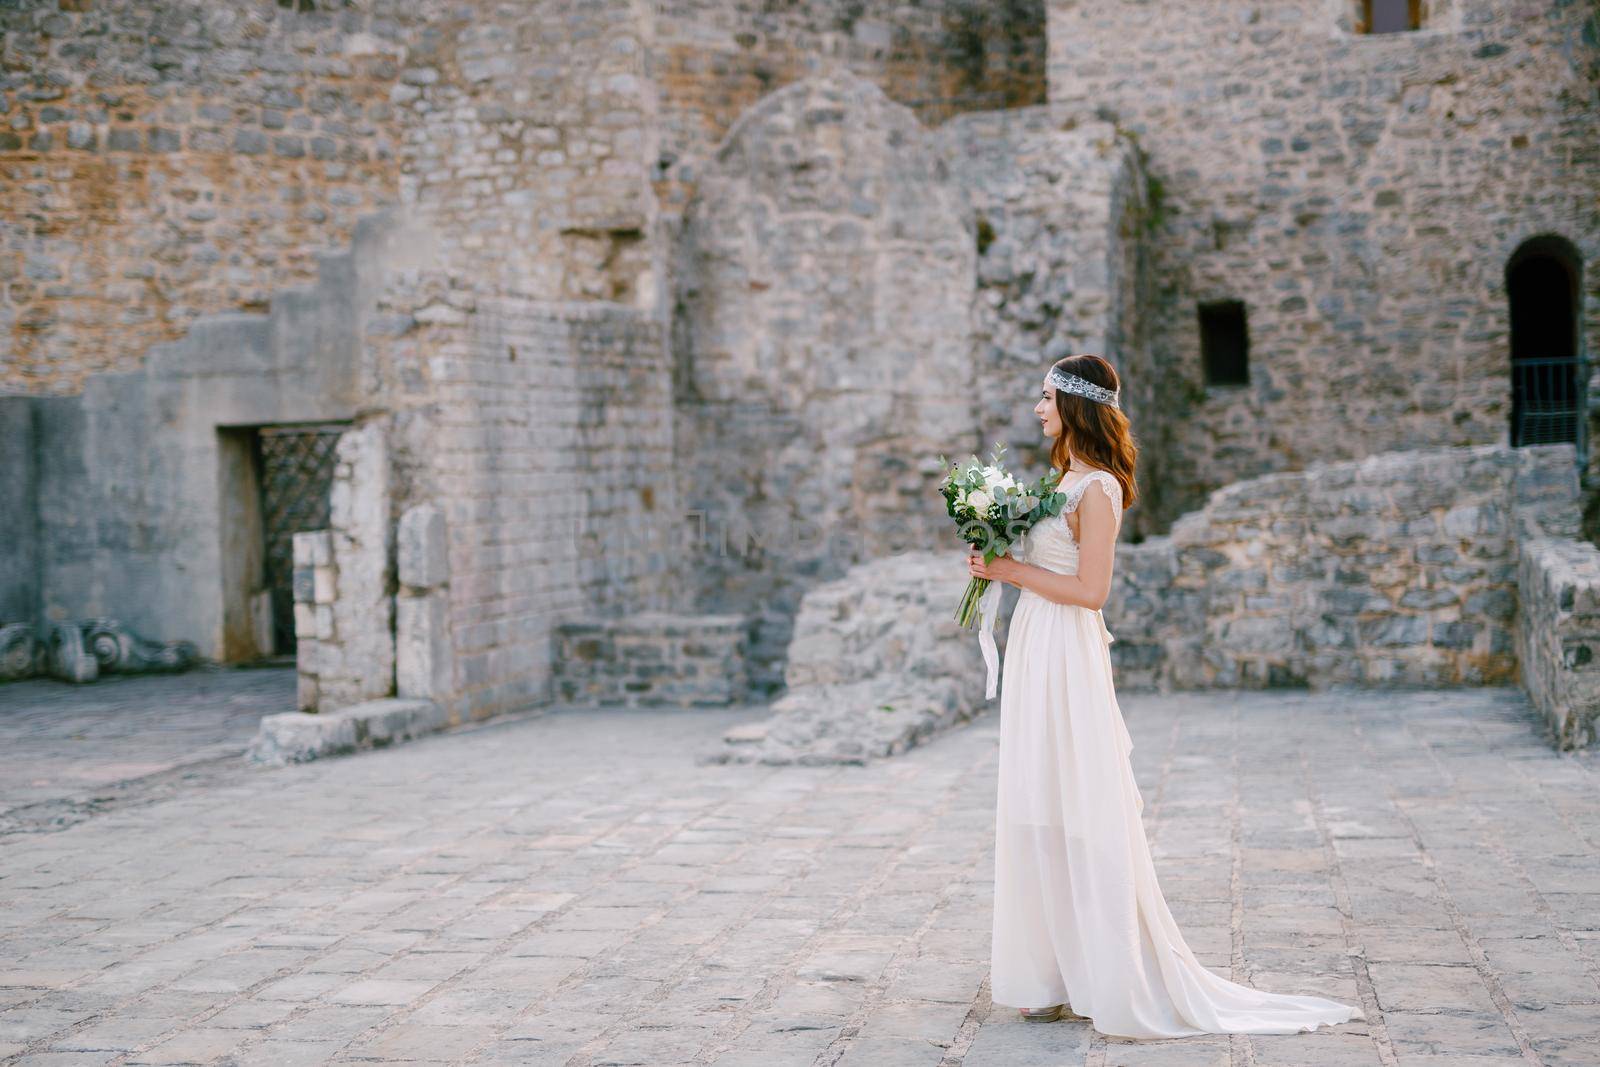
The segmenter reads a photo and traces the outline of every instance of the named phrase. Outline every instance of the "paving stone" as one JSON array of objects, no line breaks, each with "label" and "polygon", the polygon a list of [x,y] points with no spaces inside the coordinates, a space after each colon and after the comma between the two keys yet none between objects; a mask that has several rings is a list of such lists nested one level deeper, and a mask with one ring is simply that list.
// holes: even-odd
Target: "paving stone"
[{"label": "paving stone", "polygon": [[[411,1062],[481,1048],[476,1062],[537,1063],[740,1063],[954,1063],[999,1066],[1220,1062],[1229,1039],[1143,1043],[1097,1036],[1085,1019],[1030,1026],[983,1002],[990,927],[995,720],[982,718],[884,764],[819,768],[695,764],[695,755],[747,712],[634,710],[623,734],[603,715],[557,712],[494,730],[440,735],[352,759],[241,773],[222,796],[213,782],[91,817],[59,832],[11,836],[0,854],[0,942],[22,951],[0,992],[0,1016],[33,1028],[4,1055],[115,1059],[121,1050],[51,1051],[59,1039],[127,1027],[156,1059],[212,1053],[222,1063]],[[1244,976],[1259,988],[1359,999],[1368,973],[1387,1027],[1379,1038],[1363,1024],[1249,1041],[1258,1066],[1380,1065],[1380,1039],[1398,1062],[1480,1067],[1516,1056],[1517,1047],[1474,962],[1480,952],[1546,1064],[1579,1063],[1600,1042],[1590,990],[1600,934],[1587,926],[1582,889],[1553,889],[1559,908],[1517,914],[1495,886],[1542,863],[1552,886],[1588,868],[1584,853],[1540,851],[1534,818],[1600,821],[1593,756],[1557,756],[1541,743],[1518,693],[1448,700],[1422,693],[1129,694],[1123,702],[1151,805],[1145,812],[1162,880],[1190,944],[1217,973],[1232,974],[1235,912],[1243,916]],[[1469,779],[1423,796],[1403,784],[1468,742],[1507,768],[1494,789],[1455,789],[1487,777],[1475,756]],[[1234,900],[1231,855],[1238,847],[1248,873]],[[1526,733],[1498,729],[1521,707]],[[62,922],[62,902],[84,915],[114,916]],[[1426,855],[1439,879],[1418,877]]]},{"label": "paving stone", "polygon": [[335,1003],[357,1005],[399,1005],[409,1003],[421,996],[437,984],[431,981],[389,980],[366,979],[345,985],[329,994],[327,999]]},{"label": "paving stone", "polygon": [[1442,1012],[1420,1013],[1401,1011],[1385,1011],[1384,1023],[1393,1046],[1403,1056],[1424,1053],[1467,1055],[1521,1055],[1512,1031],[1498,1012],[1474,1012],[1463,1009]]},{"label": "paving stone", "polygon": [[315,1042],[274,1040],[270,1039],[251,1045],[230,1056],[228,1060],[230,1067],[319,1067],[329,1062],[348,1042],[341,1040]]},{"label": "paving stone", "polygon": [[180,1064],[209,1062],[236,1049],[247,1037],[238,1030],[207,1028],[203,1027],[182,1032],[164,1040],[145,1051],[128,1054],[126,1061],[130,1064]]},{"label": "paving stone", "polygon": [[[67,1035],[55,1038],[48,1046],[50,1051],[130,1051],[151,1043],[169,1031],[185,1027],[185,1019],[121,1014],[102,1018]],[[218,1026],[212,1019],[204,1023],[209,1029]]]},{"label": "paving stone", "polygon": [[0,714],[0,828],[24,806],[54,804],[59,815],[77,821],[69,802],[89,791],[101,790],[132,778],[168,772],[180,767],[237,755],[245,750],[263,716],[292,709],[296,685],[293,669],[242,670],[202,669],[176,675],[108,676],[90,685],[73,685],[46,679],[31,679],[5,684],[4,712]]},{"label": "paving stone", "polygon": [[420,1023],[402,1023],[388,1028],[369,1040],[349,1046],[347,1053],[350,1057],[360,1059],[377,1059],[390,1062],[405,1060],[436,1061],[456,1061],[463,1057],[481,1041],[481,1032],[469,1027],[432,1025]]},{"label": "paving stone", "polygon": [[89,1012],[71,1011],[27,1005],[11,1008],[0,1013],[0,1039],[15,1042],[32,1040],[62,1031],[91,1016]]}]

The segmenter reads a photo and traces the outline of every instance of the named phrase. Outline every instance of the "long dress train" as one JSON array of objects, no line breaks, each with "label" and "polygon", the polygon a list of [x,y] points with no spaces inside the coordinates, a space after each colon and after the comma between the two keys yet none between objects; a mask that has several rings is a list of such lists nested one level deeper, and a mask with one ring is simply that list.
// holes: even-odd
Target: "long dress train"
[{"label": "long dress train", "polygon": [[[1360,1008],[1317,996],[1268,993],[1227,980],[1202,967],[1185,942],[1158,885],[1141,815],[1144,804],[1128,757],[1133,747],[1114,692],[1108,644],[1113,640],[1100,611],[1052,602],[1023,589],[1010,620],[1002,676],[991,982],[993,1002],[1019,1009],[1066,1004],[1105,1035],[1153,1039],[1212,1033],[1292,1034],[1365,1017]],[[1060,515],[1038,524],[1025,540],[1026,562],[1064,573],[1077,573],[1078,549],[1066,520],[1091,481],[1102,481],[1121,523],[1121,487],[1109,472],[1097,469],[1067,488],[1068,500]]]}]

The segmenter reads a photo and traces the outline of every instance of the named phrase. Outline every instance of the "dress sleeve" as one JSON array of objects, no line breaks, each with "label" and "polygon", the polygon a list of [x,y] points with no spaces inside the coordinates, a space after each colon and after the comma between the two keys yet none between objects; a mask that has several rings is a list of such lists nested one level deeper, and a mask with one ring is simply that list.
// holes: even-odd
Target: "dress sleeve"
[{"label": "dress sleeve", "polygon": [[1091,480],[1099,481],[1118,512],[1122,510],[1122,491],[1120,483],[1114,475],[1104,471],[1098,471],[1091,476]]}]

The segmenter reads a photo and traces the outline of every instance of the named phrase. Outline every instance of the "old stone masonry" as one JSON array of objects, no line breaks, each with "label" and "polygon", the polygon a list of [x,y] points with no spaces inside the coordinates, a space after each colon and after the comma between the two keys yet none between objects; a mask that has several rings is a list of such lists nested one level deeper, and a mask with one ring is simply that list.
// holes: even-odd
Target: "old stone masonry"
[{"label": "old stone masonry", "polygon": [[[1592,448],[1600,326],[1600,7],[1573,0],[0,0],[0,1061],[25,1065],[420,1063],[684,1067],[1600,1067],[1600,449]],[[976,633],[955,624],[965,556],[937,490],[945,464],[999,446],[1029,480],[1050,462],[1033,408],[1051,362],[1086,352],[1114,366],[1139,457],[1103,614],[1160,887],[1197,958],[1234,982],[1360,1004],[1366,1018],[1296,1036],[1211,1035],[1177,1045],[1110,1040],[1077,1015],[1039,1027],[992,1003],[989,981],[998,731]]]},{"label": "old stone masonry", "polygon": [[[786,700],[809,725],[740,744],[828,735],[811,754],[890,750],[974,713],[954,643],[920,673],[897,635],[861,626],[862,659],[831,680],[815,671],[822,608],[898,582],[939,583],[953,541],[937,502],[938,458],[1003,444],[1038,475],[1047,458],[1030,410],[1042,368],[1070,352],[1103,354],[1117,368],[1140,451],[1138,503],[1129,512],[1108,619],[1122,684],[1156,689],[1524,684],[1559,747],[1593,744],[1599,704],[1589,362],[1600,320],[1592,161],[1599,156],[1600,16],[1589,3],[1483,0],[857,2],[369,0],[13,0],[0,6],[0,622],[2,673],[84,682],[103,673],[294,659],[298,694],[266,753],[358,747],[556,702],[683,706]],[[806,708],[899,707],[845,738]],[[935,591],[910,616],[943,619]]]}]

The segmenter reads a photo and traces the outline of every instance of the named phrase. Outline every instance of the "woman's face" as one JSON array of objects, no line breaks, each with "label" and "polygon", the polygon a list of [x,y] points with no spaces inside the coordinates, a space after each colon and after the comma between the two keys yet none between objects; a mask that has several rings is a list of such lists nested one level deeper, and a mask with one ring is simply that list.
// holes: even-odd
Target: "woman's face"
[{"label": "woman's face", "polygon": [[1034,409],[1041,422],[1044,435],[1050,438],[1060,437],[1062,429],[1060,415],[1056,404],[1055,389],[1046,383],[1042,388],[1042,395]]}]

